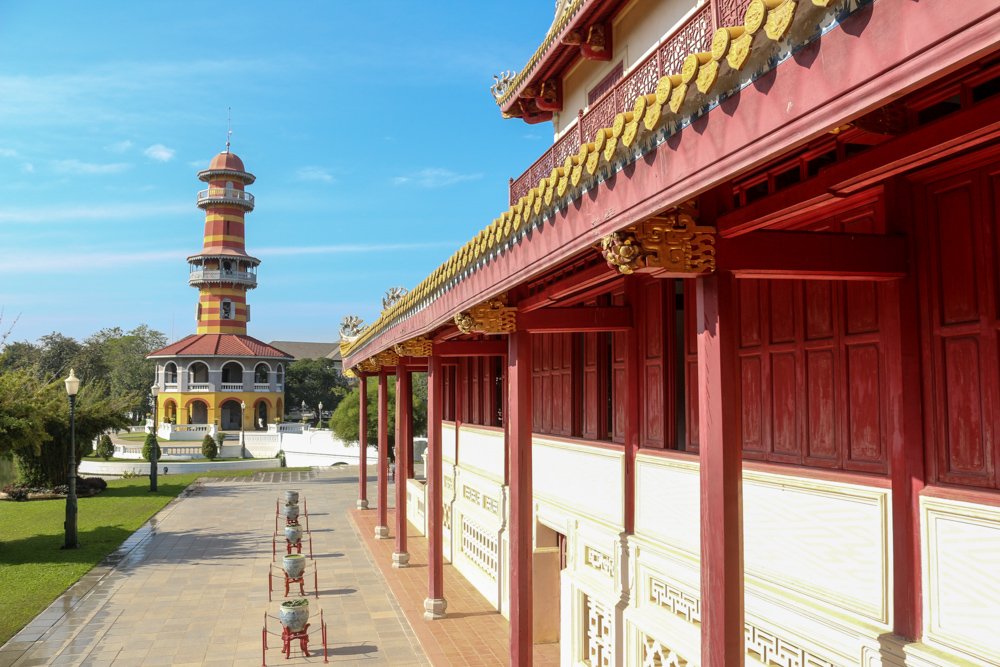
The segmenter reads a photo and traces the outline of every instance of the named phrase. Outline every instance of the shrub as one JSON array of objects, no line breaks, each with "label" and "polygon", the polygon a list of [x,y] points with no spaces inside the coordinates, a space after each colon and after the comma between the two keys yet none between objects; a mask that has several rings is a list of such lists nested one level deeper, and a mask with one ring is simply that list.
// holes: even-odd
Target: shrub
[{"label": "shrub", "polygon": [[88,489],[97,492],[104,491],[107,487],[107,483],[104,479],[97,477],[81,478],[83,477],[77,479],[77,485],[78,489]]},{"label": "shrub", "polygon": [[25,488],[8,485],[1,490],[7,495],[9,500],[20,502],[28,500],[28,490]]},{"label": "shrub", "polygon": [[210,460],[214,460],[218,455],[218,448],[216,442],[211,435],[206,435],[202,443],[202,447],[201,452],[204,457]]},{"label": "shrub", "polygon": [[226,439],[226,433],[220,430],[217,434],[217,443],[219,448],[221,448],[225,439]]},{"label": "shrub", "polygon": [[154,446],[157,460],[161,459],[161,451],[154,433],[150,433],[146,436],[141,453],[143,458],[149,462],[152,458],[153,448]]},{"label": "shrub", "polygon": [[113,457],[114,453],[114,446],[109,436],[107,435],[103,435],[97,447],[97,455],[106,461]]}]

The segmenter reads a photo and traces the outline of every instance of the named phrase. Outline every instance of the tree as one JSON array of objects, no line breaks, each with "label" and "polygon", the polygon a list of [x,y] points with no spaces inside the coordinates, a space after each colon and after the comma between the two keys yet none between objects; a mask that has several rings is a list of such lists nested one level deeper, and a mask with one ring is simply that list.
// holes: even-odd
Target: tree
[{"label": "tree", "polygon": [[[329,421],[329,427],[335,436],[347,445],[359,445],[360,397],[360,388],[355,388],[340,402]],[[426,435],[426,373],[413,373],[413,396],[414,436]],[[377,447],[378,439],[378,378],[369,378],[367,385],[368,402],[367,419],[367,441],[369,447]],[[395,461],[395,380],[390,376],[388,384],[388,427],[389,459]],[[423,397],[417,388],[423,386]]]},{"label": "tree", "polygon": [[56,332],[40,337],[41,349],[37,367],[39,374],[42,378],[61,378],[67,375],[73,361],[82,349],[81,345],[74,339]]},{"label": "tree", "polygon": [[38,364],[41,353],[41,347],[26,341],[18,341],[6,345],[0,355],[0,373],[10,372],[16,370],[34,369]]},{"label": "tree", "polygon": [[114,456],[114,446],[109,436],[105,433],[101,438],[97,447],[97,452],[98,456],[107,461]]},{"label": "tree", "polygon": [[214,461],[218,454],[218,448],[215,441],[211,435],[206,435],[202,443],[201,451],[203,456],[208,459]]},{"label": "tree", "polygon": [[146,355],[165,346],[167,342],[165,335],[144,325],[140,326],[122,336],[108,339],[106,345],[109,356],[109,377],[112,394],[119,396],[136,394],[139,398],[130,410],[134,422],[138,422],[142,419],[151,400],[150,388],[155,374],[155,361],[146,359]]},{"label": "tree", "polygon": [[336,409],[348,390],[348,381],[336,368],[334,360],[325,358],[319,359],[301,359],[289,365],[286,371],[285,386],[286,405],[290,407],[300,406],[304,400],[308,408],[318,409],[318,404],[323,403],[324,409]]},{"label": "tree", "polygon": [[155,432],[147,433],[141,453],[144,460],[152,461],[154,447],[157,461],[161,458],[161,452]]}]

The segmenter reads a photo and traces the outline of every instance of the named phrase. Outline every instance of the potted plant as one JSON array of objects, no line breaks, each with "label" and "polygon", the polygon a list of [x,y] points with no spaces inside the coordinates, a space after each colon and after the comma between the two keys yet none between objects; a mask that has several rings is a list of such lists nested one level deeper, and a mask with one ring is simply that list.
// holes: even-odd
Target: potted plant
[{"label": "potted plant", "polygon": [[291,544],[297,544],[300,542],[303,532],[303,527],[297,522],[286,524],[284,529],[286,540]]},{"label": "potted plant", "polygon": [[297,520],[299,513],[299,509],[297,504],[293,503],[286,502],[284,508],[284,514],[287,519],[293,521]]},{"label": "potted plant", "polygon": [[297,579],[302,577],[305,567],[305,556],[301,554],[290,554],[283,557],[283,568],[287,576],[292,579]]},{"label": "potted plant", "polygon": [[286,502],[297,504],[299,500],[299,491],[286,491],[285,496]]},{"label": "potted plant", "polygon": [[298,633],[303,631],[308,623],[309,613],[308,600],[304,599],[296,599],[283,602],[280,606],[280,621],[283,627],[287,628],[291,633]]}]

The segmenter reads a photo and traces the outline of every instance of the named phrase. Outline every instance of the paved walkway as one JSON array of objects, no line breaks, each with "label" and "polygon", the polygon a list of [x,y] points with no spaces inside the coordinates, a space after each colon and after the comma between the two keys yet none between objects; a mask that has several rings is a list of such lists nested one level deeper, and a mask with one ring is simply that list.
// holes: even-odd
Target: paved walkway
[{"label": "paved walkway", "polygon": [[[436,621],[423,620],[424,601],[428,594],[428,558],[427,539],[414,534],[412,525],[407,535],[407,545],[410,555],[410,568],[396,569],[391,568],[392,554],[395,549],[395,510],[389,508],[388,519],[391,539],[374,540],[376,513],[374,509],[363,511],[353,509],[351,513],[368,547],[374,554],[395,598],[417,636],[431,663],[436,666],[509,666],[509,623],[449,562],[444,565],[444,589],[448,618]],[[560,644],[535,644],[532,663],[537,667],[560,665]],[[369,493],[369,499],[377,497]]]},{"label": "paved walkway", "polygon": [[[351,523],[346,510],[356,505],[357,467],[307,472],[262,473],[250,478],[218,479],[195,485],[162,510],[101,565],[90,572],[0,649],[0,667],[45,665],[130,666],[154,665],[261,666],[261,633],[265,612],[275,617],[268,621],[269,630],[281,633],[276,613],[281,596],[268,603],[268,574],[271,563],[275,500],[286,489],[298,489],[307,503],[319,581],[320,600],[310,597],[311,621],[322,609],[329,628],[330,665],[427,665],[427,660],[379,571]],[[292,660],[283,660],[277,636],[270,636],[267,664],[322,664],[323,654],[304,659],[294,648]],[[318,634],[309,642],[312,649],[320,648]]]}]

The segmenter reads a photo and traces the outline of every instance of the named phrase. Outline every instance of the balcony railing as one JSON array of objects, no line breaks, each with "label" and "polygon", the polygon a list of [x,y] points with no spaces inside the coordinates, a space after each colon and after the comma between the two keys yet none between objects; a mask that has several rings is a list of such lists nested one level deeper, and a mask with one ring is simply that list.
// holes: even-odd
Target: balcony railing
[{"label": "balcony railing", "polygon": [[175,382],[172,383],[168,382],[169,383],[165,383],[164,388],[165,391],[178,391],[178,384]]},{"label": "balcony railing", "polygon": [[254,392],[270,392],[270,383],[254,383]]},{"label": "balcony railing", "polygon": [[197,201],[199,206],[210,203],[229,203],[248,208],[251,210],[254,208],[254,196],[251,194],[242,190],[226,188],[209,188],[199,192],[197,196]]},{"label": "balcony railing", "polygon": [[243,382],[235,383],[231,383],[223,382],[221,385],[223,391],[243,391]]},{"label": "balcony railing", "polygon": [[257,284],[257,277],[253,272],[226,270],[204,270],[192,270],[189,274],[189,284],[194,284],[205,281],[236,282],[254,286]]},{"label": "balcony railing", "polygon": [[[612,127],[616,115],[632,109],[638,95],[654,93],[659,79],[668,74],[680,73],[684,60],[688,54],[709,51],[711,43],[713,26],[712,3],[706,3],[704,7],[694,13],[659,45],[647,58],[635,66],[605,94],[595,102],[563,136],[510,185],[510,204],[514,205],[545,177],[549,176],[554,168],[564,164],[566,157],[577,154],[582,144],[592,142],[598,129]],[[734,5],[742,0],[733,0]]]},{"label": "balcony railing", "polygon": [[195,392],[206,391],[210,391],[210,383],[188,383],[188,391]]}]

